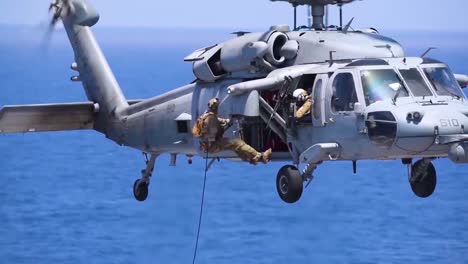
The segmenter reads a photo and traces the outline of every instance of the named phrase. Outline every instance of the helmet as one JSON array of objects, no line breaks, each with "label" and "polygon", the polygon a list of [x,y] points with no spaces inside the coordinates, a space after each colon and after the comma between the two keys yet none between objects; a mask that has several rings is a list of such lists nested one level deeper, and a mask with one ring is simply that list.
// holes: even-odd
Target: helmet
[{"label": "helmet", "polygon": [[297,89],[293,92],[293,96],[296,100],[301,101],[305,100],[305,99],[308,95],[307,91],[303,89],[299,88]]},{"label": "helmet", "polygon": [[218,98],[215,98],[211,99],[208,103],[208,108],[210,111],[217,112],[219,104],[219,100]]}]

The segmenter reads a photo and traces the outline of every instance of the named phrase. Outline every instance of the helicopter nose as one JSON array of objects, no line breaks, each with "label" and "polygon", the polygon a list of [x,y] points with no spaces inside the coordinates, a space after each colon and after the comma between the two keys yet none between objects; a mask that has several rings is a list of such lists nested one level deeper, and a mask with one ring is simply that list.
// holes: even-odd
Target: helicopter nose
[{"label": "helicopter nose", "polygon": [[443,107],[428,109],[420,109],[412,111],[401,111],[397,114],[398,118],[398,128],[396,146],[403,149],[415,151],[425,151],[433,145],[438,145],[439,136],[446,136],[461,135],[465,134],[465,127],[468,127],[468,118],[465,114],[447,107]]}]

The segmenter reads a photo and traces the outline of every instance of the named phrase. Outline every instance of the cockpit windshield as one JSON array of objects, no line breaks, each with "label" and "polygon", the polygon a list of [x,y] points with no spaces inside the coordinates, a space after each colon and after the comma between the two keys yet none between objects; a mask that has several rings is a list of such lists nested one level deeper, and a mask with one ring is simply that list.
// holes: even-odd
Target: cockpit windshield
[{"label": "cockpit windshield", "polygon": [[410,90],[415,97],[420,97],[431,96],[433,95],[428,86],[424,80],[418,69],[414,68],[410,68],[412,69],[399,69],[399,70]]},{"label": "cockpit windshield", "polygon": [[424,68],[424,72],[434,88],[438,95],[443,96],[454,96],[458,97],[465,98],[465,97],[454,76],[448,68],[444,67],[431,67],[429,68]]},{"label": "cockpit windshield", "polygon": [[408,97],[409,94],[403,83],[400,78],[397,74],[393,69],[376,69],[374,70],[365,70],[361,71],[361,77],[365,99],[366,101],[366,105],[372,104],[378,101],[382,101],[388,99],[393,99],[399,97]]}]

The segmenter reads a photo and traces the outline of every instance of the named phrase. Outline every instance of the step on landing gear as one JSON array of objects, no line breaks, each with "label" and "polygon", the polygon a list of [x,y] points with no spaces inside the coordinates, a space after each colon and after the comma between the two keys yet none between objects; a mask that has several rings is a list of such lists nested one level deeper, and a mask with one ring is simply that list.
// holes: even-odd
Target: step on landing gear
[{"label": "step on landing gear", "polygon": [[409,175],[409,180],[412,190],[417,197],[426,198],[432,195],[435,190],[437,182],[437,177],[435,168],[430,159],[422,159],[413,164],[411,168]]},{"label": "step on landing gear", "polygon": [[151,154],[151,156],[148,160],[148,154],[144,153],[146,168],[140,172],[143,174],[141,179],[136,180],[133,186],[133,193],[136,200],[141,202],[145,201],[148,196],[148,189],[150,181],[150,177],[152,176],[152,172],[153,172],[156,159],[159,156],[156,154]]},{"label": "step on landing gear", "polygon": [[289,203],[293,203],[297,202],[300,198],[302,194],[303,190],[303,178],[297,167],[290,165],[286,165],[280,169],[277,175],[276,183],[277,191],[280,197],[284,202]]}]

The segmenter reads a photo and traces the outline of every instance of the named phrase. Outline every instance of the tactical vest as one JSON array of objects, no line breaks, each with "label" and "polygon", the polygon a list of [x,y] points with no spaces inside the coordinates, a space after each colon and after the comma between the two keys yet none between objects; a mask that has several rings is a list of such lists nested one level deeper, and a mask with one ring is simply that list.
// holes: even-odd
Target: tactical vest
[{"label": "tactical vest", "polygon": [[214,113],[210,112],[206,112],[198,118],[195,123],[192,129],[192,133],[194,137],[199,137],[203,136],[203,131],[205,131],[204,125],[206,118],[207,118],[212,115],[216,115]]}]

